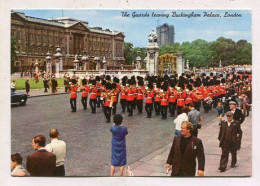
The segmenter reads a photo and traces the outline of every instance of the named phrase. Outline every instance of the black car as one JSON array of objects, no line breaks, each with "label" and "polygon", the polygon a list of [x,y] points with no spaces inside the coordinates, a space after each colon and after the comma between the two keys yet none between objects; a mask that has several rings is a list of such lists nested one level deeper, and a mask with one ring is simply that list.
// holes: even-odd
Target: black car
[{"label": "black car", "polygon": [[12,92],[11,90],[11,104],[18,104],[22,106],[26,105],[27,99],[27,94],[20,92]]}]

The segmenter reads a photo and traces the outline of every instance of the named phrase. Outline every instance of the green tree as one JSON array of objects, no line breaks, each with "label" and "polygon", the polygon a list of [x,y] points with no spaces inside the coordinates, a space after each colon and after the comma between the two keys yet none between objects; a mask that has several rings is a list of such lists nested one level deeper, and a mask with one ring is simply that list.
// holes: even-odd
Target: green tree
[{"label": "green tree", "polygon": [[245,40],[239,40],[236,44],[237,48],[236,63],[237,64],[241,65],[248,64],[252,64],[252,45]]},{"label": "green tree", "polygon": [[165,44],[161,46],[160,45],[159,51],[159,55],[162,55],[166,53],[171,53],[176,54],[177,52],[178,50],[179,52],[180,43],[176,42],[178,43],[170,44]]},{"label": "green tree", "polygon": [[129,65],[133,63],[131,62],[134,61],[133,54],[133,44],[131,43],[125,42],[124,45],[124,52],[125,64]]},{"label": "green tree", "polygon": [[221,61],[223,66],[231,65],[235,63],[236,63],[236,59],[237,51],[236,43],[231,39],[227,39],[223,37],[220,37],[215,41],[211,43],[212,57],[211,61],[211,65],[216,66],[218,66],[220,59]]},{"label": "green tree", "polygon": [[15,40],[11,38],[11,73],[13,73],[17,71],[17,70],[14,64],[16,59],[16,51],[15,44]]}]

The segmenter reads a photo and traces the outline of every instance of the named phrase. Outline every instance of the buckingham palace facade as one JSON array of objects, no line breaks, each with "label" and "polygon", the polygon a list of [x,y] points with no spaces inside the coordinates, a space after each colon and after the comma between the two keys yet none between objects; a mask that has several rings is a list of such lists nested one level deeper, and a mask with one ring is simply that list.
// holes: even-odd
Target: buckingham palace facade
[{"label": "buckingham palace facade", "polygon": [[58,46],[61,50],[63,61],[63,70],[73,69],[73,62],[75,58],[77,54],[79,62],[83,55],[88,55],[88,70],[95,69],[95,60],[98,59],[102,61],[104,57],[107,62],[107,69],[116,69],[125,62],[124,55],[124,33],[122,32],[107,29],[103,29],[100,27],[89,27],[87,22],[66,17],[45,19],[27,16],[23,13],[12,11],[11,14],[11,38],[15,41],[16,57],[15,65],[19,71],[31,71],[35,63],[38,62],[40,70],[44,70],[46,62],[47,53],[55,60],[54,54],[56,53],[56,49]]}]

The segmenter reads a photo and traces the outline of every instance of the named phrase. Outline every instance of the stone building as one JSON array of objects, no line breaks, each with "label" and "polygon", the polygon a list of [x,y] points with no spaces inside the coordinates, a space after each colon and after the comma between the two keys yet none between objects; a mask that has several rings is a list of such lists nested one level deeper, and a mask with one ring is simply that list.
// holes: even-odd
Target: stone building
[{"label": "stone building", "polygon": [[[107,29],[104,30],[100,27],[95,27],[91,28],[88,26],[88,22],[78,20],[66,17],[59,18],[45,19],[27,16],[23,13],[11,11],[11,38],[15,40],[16,45],[15,45],[17,57],[15,63],[19,71],[33,71],[35,62],[38,61],[40,70],[45,70],[46,59],[48,50],[52,59],[52,63],[54,64],[56,60],[54,56],[57,47],[60,46],[63,60],[63,70],[73,69],[75,56],[77,55],[80,62],[80,66],[82,66],[81,61],[82,56],[86,53],[82,52],[87,50],[88,61],[87,70],[95,69],[97,64],[96,60],[102,60],[104,56],[107,62],[107,69],[114,69],[125,63],[124,54],[124,33]],[[53,69],[55,68],[53,64]]]},{"label": "stone building", "polygon": [[162,25],[157,27],[156,30],[158,38],[158,42],[159,46],[163,45],[164,44],[169,44],[174,43],[174,34],[175,34],[173,25],[169,25],[166,23]]}]

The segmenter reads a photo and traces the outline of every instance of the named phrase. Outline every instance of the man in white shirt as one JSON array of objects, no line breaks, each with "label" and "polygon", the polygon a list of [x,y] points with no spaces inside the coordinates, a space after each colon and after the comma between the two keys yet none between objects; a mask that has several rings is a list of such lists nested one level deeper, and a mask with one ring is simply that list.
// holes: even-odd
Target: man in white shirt
[{"label": "man in white shirt", "polygon": [[176,119],[174,120],[175,126],[175,136],[177,136],[181,134],[181,126],[183,121],[188,121],[188,117],[187,113],[189,112],[189,108],[186,106],[184,106],[181,111],[182,111],[182,114],[178,115]]},{"label": "man in white shirt", "polygon": [[57,129],[51,129],[49,133],[50,139],[51,139],[51,143],[47,144],[45,147],[46,150],[55,154],[56,156],[56,163],[55,176],[65,176],[65,172],[64,163],[66,155],[66,143],[63,141],[58,139],[59,133]]}]

